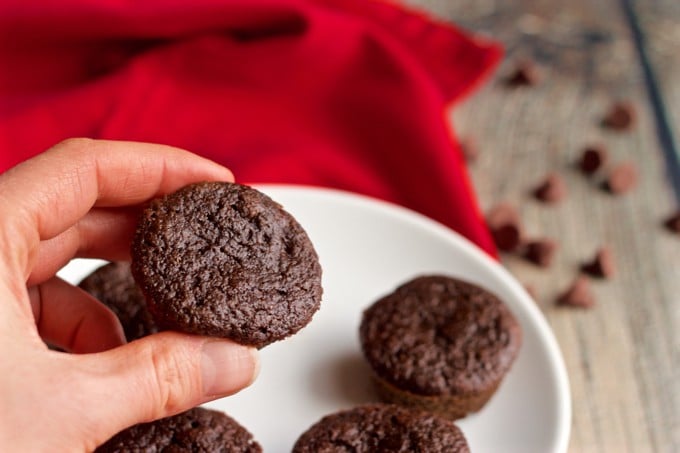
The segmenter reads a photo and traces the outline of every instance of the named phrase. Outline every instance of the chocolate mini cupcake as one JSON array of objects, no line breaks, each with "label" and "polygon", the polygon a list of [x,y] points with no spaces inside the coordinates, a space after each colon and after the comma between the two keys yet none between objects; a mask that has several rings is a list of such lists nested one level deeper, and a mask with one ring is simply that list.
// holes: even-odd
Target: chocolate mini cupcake
[{"label": "chocolate mini cupcake", "polygon": [[136,284],[132,276],[129,263],[123,262],[113,262],[100,267],[80,282],[79,287],[87,292],[110,308],[119,319],[124,331],[127,340],[131,341],[157,332],[158,328],[148,310],[143,294]]},{"label": "chocolate mini cupcake", "polygon": [[262,453],[262,448],[248,431],[232,418],[220,412],[198,407],[174,416],[148,423],[136,425],[119,433],[102,445],[95,451],[99,453],[138,452],[158,452],[162,451],[204,453],[223,452],[240,453]]},{"label": "chocolate mini cupcake", "polygon": [[228,338],[242,344],[259,348],[293,334],[307,324],[319,307],[322,292],[321,269],[314,247],[302,227],[289,213],[263,193],[243,185],[221,182],[211,182],[190,185],[150,203],[141,216],[132,245],[132,273],[145,295],[151,313],[161,328],[203,335]]},{"label": "chocolate mini cupcake", "polygon": [[386,404],[367,405],[325,416],[300,436],[293,448],[293,453],[343,453],[347,452],[362,453],[382,452],[391,453],[426,452],[431,453],[468,453],[469,449],[466,440],[459,428],[452,422],[430,413]]},{"label": "chocolate mini cupcake", "polygon": [[364,312],[360,328],[360,338],[363,352],[372,369],[377,391],[383,400],[438,413],[450,419],[456,419],[481,409],[495,392],[518,354],[521,342],[520,326],[506,306],[494,295],[476,285],[445,276],[425,276],[409,281],[376,302]]}]

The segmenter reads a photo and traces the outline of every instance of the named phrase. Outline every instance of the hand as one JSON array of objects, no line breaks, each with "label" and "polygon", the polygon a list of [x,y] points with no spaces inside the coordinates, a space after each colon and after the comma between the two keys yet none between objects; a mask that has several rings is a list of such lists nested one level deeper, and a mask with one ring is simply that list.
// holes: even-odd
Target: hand
[{"label": "hand", "polygon": [[[234,180],[230,170],[179,149],[150,144],[76,139],[64,141],[46,152],[0,175],[0,451],[90,451],[127,426],[172,415],[204,402],[234,393],[251,383],[258,370],[255,350],[225,340],[165,332],[126,344],[120,325],[111,311],[84,292],[53,275],[74,256],[118,260],[129,259],[129,248],[140,204],[153,197],[173,191],[189,183],[205,180]],[[45,340],[74,353],[62,353],[47,349]]]}]

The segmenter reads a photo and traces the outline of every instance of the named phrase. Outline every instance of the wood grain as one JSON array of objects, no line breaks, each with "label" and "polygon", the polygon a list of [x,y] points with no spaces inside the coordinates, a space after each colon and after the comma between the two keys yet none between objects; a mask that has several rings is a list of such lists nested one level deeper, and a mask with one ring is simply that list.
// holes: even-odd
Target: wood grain
[{"label": "wood grain", "polygon": [[[494,79],[451,115],[459,136],[475,138],[481,154],[470,170],[483,210],[503,200],[518,206],[529,238],[555,238],[561,243],[553,266],[541,270],[517,256],[505,255],[502,262],[519,280],[536,288],[538,303],[556,334],[568,368],[573,401],[573,416],[570,452],[680,452],[680,304],[680,238],[665,231],[660,224],[677,207],[658,133],[658,119],[651,105],[645,75],[621,1],[478,1],[411,0],[442,18],[498,39],[507,47],[507,57]],[[680,34],[680,7],[675,0],[664,0],[645,6],[641,0],[634,3],[644,33],[648,33],[653,64],[659,74],[672,126],[680,128],[680,36],[677,42],[668,33]],[[587,178],[573,167],[584,146],[598,142],[608,147],[612,162],[632,161],[639,169],[639,184],[632,192],[618,198],[600,189],[601,177]],[[581,263],[590,259],[598,247],[607,244],[614,252],[618,272],[610,280],[591,280],[598,306],[586,311],[556,306],[555,299],[578,274]],[[638,120],[631,132],[617,133],[602,129],[600,120],[614,99],[628,99],[636,105]],[[518,59],[528,56],[542,64],[546,77],[538,86],[510,89],[501,82]],[[560,172],[567,184],[569,196],[558,205],[545,205],[531,198],[530,192],[550,170]]]},{"label": "wood grain", "polygon": [[680,59],[675,55],[680,45],[680,30],[677,26],[680,22],[680,3],[666,0],[654,3],[638,0],[620,0],[629,21],[645,76],[645,81],[656,120],[657,135],[661,147],[665,154],[666,164],[669,180],[673,188],[679,205],[680,205],[680,145],[676,133],[680,127],[680,90],[675,83],[680,75]]}]

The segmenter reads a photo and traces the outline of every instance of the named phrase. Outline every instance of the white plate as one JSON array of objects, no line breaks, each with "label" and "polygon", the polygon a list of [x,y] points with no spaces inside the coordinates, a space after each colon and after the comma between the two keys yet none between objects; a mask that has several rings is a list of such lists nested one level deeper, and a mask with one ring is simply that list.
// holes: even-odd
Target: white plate
[{"label": "white plate", "polygon": [[[517,317],[523,328],[523,345],[517,360],[496,394],[483,410],[458,422],[474,453],[490,452],[559,453],[567,450],[571,416],[570,394],[564,363],[554,337],[544,318],[520,284],[503,268],[458,234],[418,214],[400,207],[349,193],[317,188],[266,185],[259,187],[293,214],[307,231],[318,251],[323,268],[324,297],[319,311],[308,326],[292,338],[270,345],[261,351],[262,368],[258,380],[249,388],[234,396],[213,402],[209,406],[227,412],[250,430],[268,453],[289,452],[297,437],[323,415],[374,400],[368,377],[368,370],[361,357],[357,334],[361,313],[365,307],[403,282],[421,274],[444,273],[474,282],[494,292],[504,300]],[[59,273],[75,283],[100,263],[89,260],[75,260]]]}]

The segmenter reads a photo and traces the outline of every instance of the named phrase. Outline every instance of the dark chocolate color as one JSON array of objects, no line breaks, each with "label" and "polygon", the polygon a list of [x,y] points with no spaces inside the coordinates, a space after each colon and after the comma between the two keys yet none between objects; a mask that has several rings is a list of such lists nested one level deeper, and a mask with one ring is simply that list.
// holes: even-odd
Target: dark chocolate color
[{"label": "dark chocolate color", "polygon": [[398,388],[419,395],[441,395],[479,393],[496,386],[509,369],[518,353],[521,341],[520,327],[512,314],[496,296],[476,285],[444,276],[425,276],[409,281],[373,304],[364,313],[360,328],[361,345],[365,356],[376,375]]},{"label": "dark chocolate color", "polygon": [[131,341],[157,332],[158,328],[148,310],[143,294],[136,284],[132,276],[129,263],[123,262],[113,262],[100,267],[80,282],[79,287],[87,292],[110,308],[120,320],[127,340]]},{"label": "dark chocolate color", "polygon": [[607,128],[618,131],[626,131],[631,129],[634,124],[636,116],[633,104],[621,101],[613,104],[605,115],[602,121],[602,125]]},{"label": "dark chocolate color", "polygon": [[232,418],[220,412],[198,407],[177,415],[149,423],[136,425],[119,433],[97,449],[97,453],[139,452],[212,453],[222,452],[237,453],[261,453],[262,449],[249,432]]},{"label": "dark chocolate color", "polygon": [[214,182],[190,185],[174,193],[153,201],[142,214],[132,246],[132,272],[146,296],[150,311],[163,328],[205,335],[229,338],[239,343],[259,348],[295,333],[309,322],[319,306],[322,293],[321,270],[317,255],[306,233],[294,218],[266,195],[250,187],[231,183]]},{"label": "dark chocolate color", "polygon": [[582,270],[590,275],[601,278],[608,278],[614,275],[615,271],[615,265],[613,255],[610,249],[606,247],[602,247],[597,252],[592,261],[583,265]]},{"label": "dark chocolate color", "polygon": [[572,307],[583,308],[590,308],[595,305],[595,300],[591,290],[590,284],[588,279],[582,275],[579,275],[563,293],[557,299],[558,304]]},{"label": "dark chocolate color", "polygon": [[492,208],[487,214],[486,221],[494,241],[499,250],[508,252],[516,250],[522,242],[522,231],[517,211],[513,206],[507,203],[499,203]]},{"label": "dark chocolate color", "polygon": [[552,263],[557,246],[555,241],[548,239],[541,239],[528,242],[524,254],[525,258],[531,262],[541,267],[549,267]]},{"label": "dark chocolate color", "polygon": [[670,231],[674,233],[680,233],[680,211],[679,211],[667,218],[665,222],[664,223],[667,229]]},{"label": "dark chocolate color", "polygon": [[565,183],[560,174],[552,173],[548,175],[534,191],[534,196],[539,200],[548,203],[556,203],[562,200],[566,195],[567,191]]},{"label": "dark chocolate color", "polygon": [[531,86],[535,86],[540,82],[541,78],[540,70],[537,64],[531,60],[525,59],[525,60],[518,62],[512,73],[506,78],[506,85],[510,87]]},{"label": "dark chocolate color", "polygon": [[293,447],[293,453],[406,453],[417,452],[440,453],[466,453],[470,451],[461,430],[452,422],[425,412],[405,409],[395,405],[374,404],[359,407],[326,416],[303,433]]},{"label": "dark chocolate color", "polygon": [[605,148],[601,146],[591,146],[584,149],[579,163],[579,167],[584,174],[591,175],[595,173],[607,162],[608,154]]}]

